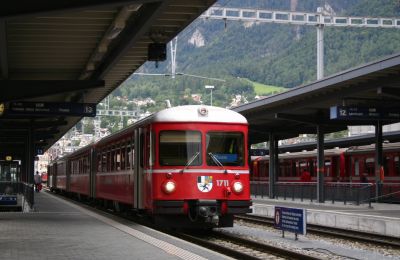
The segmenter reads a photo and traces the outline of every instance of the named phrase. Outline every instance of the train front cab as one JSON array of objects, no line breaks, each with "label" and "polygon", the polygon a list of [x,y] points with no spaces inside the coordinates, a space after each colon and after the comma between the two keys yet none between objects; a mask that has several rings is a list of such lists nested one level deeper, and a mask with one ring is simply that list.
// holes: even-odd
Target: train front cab
[{"label": "train front cab", "polygon": [[250,198],[249,176],[246,147],[247,125],[207,124],[169,124],[157,123],[152,125],[152,129],[144,129],[142,135],[145,149],[143,157],[145,163],[143,169],[144,174],[142,191],[138,190],[139,194],[145,194],[144,207],[150,209],[157,224],[181,227],[194,227],[233,226],[233,215],[251,212],[250,207],[251,203]]}]

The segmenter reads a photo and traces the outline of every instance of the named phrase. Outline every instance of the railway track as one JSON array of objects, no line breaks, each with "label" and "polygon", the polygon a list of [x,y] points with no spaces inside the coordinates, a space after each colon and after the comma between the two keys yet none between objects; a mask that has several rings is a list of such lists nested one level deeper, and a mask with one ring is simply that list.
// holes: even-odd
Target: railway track
[{"label": "railway track", "polygon": [[[307,224],[307,233],[317,234],[324,236],[330,236],[336,238],[346,239],[359,242],[368,243],[375,245],[389,246],[400,250],[400,238],[384,236],[377,234],[362,232],[351,230],[346,230],[329,227],[310,224]],[[235,220],[241,220],[247,222],[253,223],[253,224],[273,226],[274,224],[273,219],[265,217],[252,215],[247,215],[239,216],[235,216]]]},{"label": "railway track", "polygon": [[230,235],[217,231],[211,231],[206,234],[197,234],[191,233],[191,234],[175,232],[172,235],[213,250],[222,254],[238,259],[303,259],[312,260],[321,259],[315,257],[297,252],[293,250],[286,249],[262,243],[249,239],[235,235]]}]

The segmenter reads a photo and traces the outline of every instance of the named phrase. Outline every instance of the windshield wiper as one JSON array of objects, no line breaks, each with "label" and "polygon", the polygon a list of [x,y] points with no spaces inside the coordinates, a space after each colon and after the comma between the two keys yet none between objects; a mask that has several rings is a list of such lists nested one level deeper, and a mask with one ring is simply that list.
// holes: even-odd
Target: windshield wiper
[{"label": "windshield wiper", "polygon": [[182,174],[186,168],[187,169],[194,161],[198,156],[200,153],[199,151],[193,155],[185,166],[181,171]]},{"label": "windshield wiper", "polygon": [[208,154],[212,160],[213,160],[216,165],[222,167],[224,170],[224,172],[226,175],[227,171],[223,165],[216,157],[212,152],[209,152]]}]

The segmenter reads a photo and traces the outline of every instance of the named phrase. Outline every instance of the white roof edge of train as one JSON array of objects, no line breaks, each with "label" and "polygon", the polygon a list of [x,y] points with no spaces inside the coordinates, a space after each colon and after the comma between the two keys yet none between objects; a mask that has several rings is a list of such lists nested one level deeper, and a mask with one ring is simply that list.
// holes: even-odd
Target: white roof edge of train
[{"label": "white roof edge of train", "polygon": [[[219,107],[210,106],[202,105],[184,105],[165,109],[153,114],[152,115],[137,122],[136,124],[140,125],[144,123],[155,122],[199,122],[222,123],[231,123],[248,124],[247,119],[242,115],[232,110],[227,109]],[[180,116],[178,119],[176,115],[178,112]],[[206,112],[201,113],[201,110]]]}]

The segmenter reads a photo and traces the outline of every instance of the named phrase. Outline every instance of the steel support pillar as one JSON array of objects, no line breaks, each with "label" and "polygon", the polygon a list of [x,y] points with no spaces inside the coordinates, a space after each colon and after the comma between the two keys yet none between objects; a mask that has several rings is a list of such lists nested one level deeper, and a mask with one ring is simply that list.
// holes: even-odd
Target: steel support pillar
[{"label": "steel support pillar", "polygon": [[276,176],[275,177],[276,171],[276,169],[275,162],[276,164],[275,155],[277,153],[276,148],[276,144],[275,137],[273,133],[269,133],[269,158],[270,156],[269,165],[269,196],[272,200],[275,196],[275,192]]},{"label": "steel support pillar", "polygon": [[323,78],[324,76],[324,26],[323,24],[319,24],[318,26],[317,24],[317,80],[319,80]]},{"label": "steel support pillar", "polygon": [[34,140],[33,131],[32,127],[29,127],[28,131],[27,154],[26,165],[27,175],[27,182],[30,183],[34,183],[33,178],[34,180]]},{"label": "steel support pillar", "polygon": [[382,132],[382,122],[378,120],[376,124],[375,125],[375,178],[377,186],[376,189],[376,197],[378,198],[381,194],[381,185],[383,181],[383,179],[380,174],[380,170],[383,165],[383,158],[382,145],[383,141]]},{"label": "steel support pillar", "polygon": [[317,176],[317,201],[320,203],[324,203],[325,200],[324,195],[324,166],[325,162],[324,155],[324,130],[322,126],[318,124],[317,129],[317,172],[316,170]]}]

